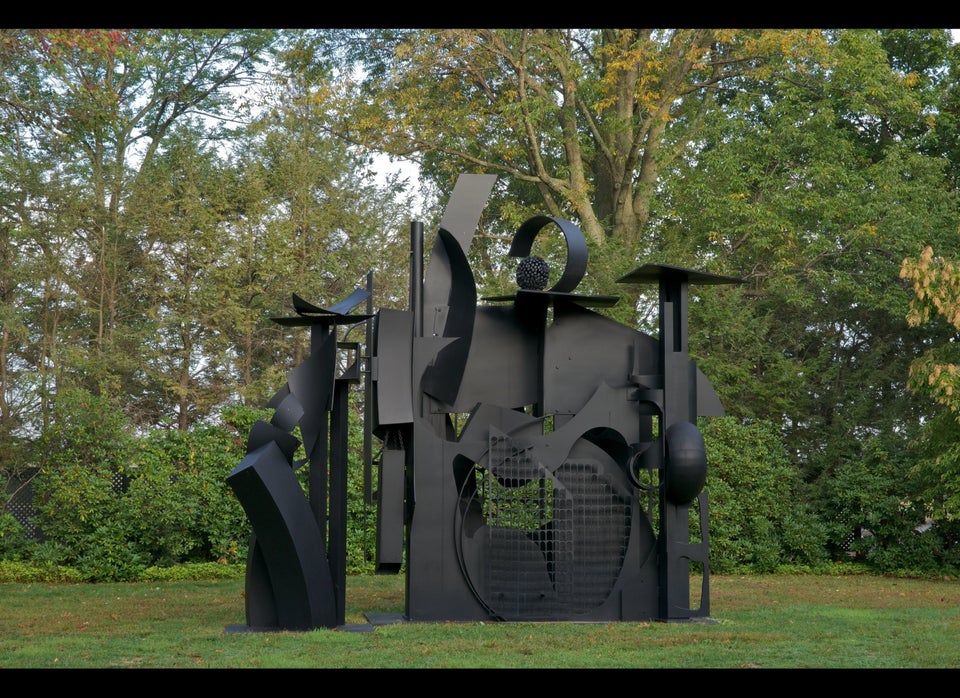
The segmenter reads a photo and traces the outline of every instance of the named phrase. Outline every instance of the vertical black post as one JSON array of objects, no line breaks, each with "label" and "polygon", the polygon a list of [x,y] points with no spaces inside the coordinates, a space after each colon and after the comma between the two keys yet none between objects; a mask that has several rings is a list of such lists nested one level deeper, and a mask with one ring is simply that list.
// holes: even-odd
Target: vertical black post
[{"label": "vertical black post", "polygon": [[[691,391],[695,401],[695,386],[690,386],[687,329],[687,279],[683,274],[664,273],[659,281],[661,367],[664,381],[664,400],[662,420],[660,427],[662,440],[666,449],[665,434],[672,424],[682,421],[696,421],[695,413],[691,414]],[[659,570],[660,581],[659,614],[662,620],[689,617],[689,578],[688,561],[678,552],[689,540],[689,506],[673,504],[665,496],[665,487],[660,488],[660,525],[659,544],[661,552]],[[664,461],[665,467],[670,467],[668,452]]]},{"label": "vertical black post", "polygon": [[[318,435],[314,452],[307,454],[310,466],[308,476],[309,502],[323,540],[327,539],[327,514],[329,423],[330,415],[328,409],[321,413],[318,424]],[[326,342],[336,342],[336,328],[320,323],[311,325],[311,355],[323,356]]]},{"label": "vertical black post", "polygon": [[373,271],[368,271],[366,288],[369,293],[366,304],[366,314],[371,316],[365,322],[365,338],[364,345],[365,349],[364,376],[363,380],[364,390],[363,471],[364,501],[369,504],[375,504],[372,483],[372,448],[373,398],[371,360],[373,349]]},{"label": "vertical black post", "polygon": [[410,301],[409,305],[413,316],[414,337],[422,337],[423,331],[423,222],[413,221],[411,226]]},{"label": "vertical black post", "polygon": [[331,425],[330,502],[330,528],[328,548],[328,559],[333,583],[337,625],[342,625],[345,621],[346,548],[347,528],[347,496],[348,402],[349,382],[345,379],[337,379],[335,384]]},{"label": "vertical black post", "polygon": [[[412,316],[412,330],[410,360],[411,389],[413,398],[413,418],[414,422],[423,416],[423,404],[426,397],[421,394],[418,383],[420,377],[416,347],[418,339],[423,337],[424,291],[424,252],[423,223],[415,220],[411,226],[410,309]],[[416,494],[413,471],[415,451],[413,442],[414,427],[408,431],[409,438],[405,444],[401,444],[398,455],[402,455],[403,459],[404,514],[405,526],[403,548],[408,556],[405,579],[405,614],[411,618],[411,606],[414,568],[411,553],[412,526],[411,522],[416,504]],[[397,435],[402,436],[403,429]]]},{"label": "vertical black post", "polygon": [[[707,465],[702,436],[696,426],[697,417],[724,414],[715,394],[711,405],[710,395],[701,385],[695,362],[688,355],[688,292],[690,283],[713,284],[743,283],[740,279],[666,265],[646,264],[617,280],[621,283],[648,283],[656,281],[659,286],[659,370],[662,377],[662,395],[660,433],[662,464],[660,468],[658,558],[658,620],[685,620],[709,614],[709,537],[707,516],[708,499],[704,486]],[[701,600],[698,610],[690,607],[690,562],[702,564]],[[690,515],[695,501],[699,512],[700,542],[691,542]],[[676,451],[671,454],[671,443]]]}]

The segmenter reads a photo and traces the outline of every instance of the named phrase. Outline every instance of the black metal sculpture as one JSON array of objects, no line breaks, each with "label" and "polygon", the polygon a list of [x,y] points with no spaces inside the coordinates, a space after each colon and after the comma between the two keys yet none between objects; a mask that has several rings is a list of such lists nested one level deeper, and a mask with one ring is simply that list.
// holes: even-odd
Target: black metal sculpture
[{"label": "black metal sculpture", "polygon": [[[346,545],[347,391],[349,383],[360,381],[359,356],[340,377],[335,377],[339,344],[335,330],[338,325],[355,324],[371,317],[345,314],[371,294],[359,289],[331,309],[321,308],[293,295],[297,317],[273,319],[280,324],[311,327],[311,355],[288,374],[288,383],[267,405],[275,410],[271,422],[257,421],[248,436],[247,455],[227,479],[250,519],[254,532],[249,548],[246,576],[246,613],[249,629],[303,630],[343,625],[345,617]],[[308,500],[294,471],[309,461],[308,481],[310,496]],[[299,425],[306,457],[301,463],[293,461],[300,442],[290,433]]]},{"label": "black metal sculpture", "polygon": [[[247,618],[250,627],[298,629],[344,624],[346,384],[361,379],[356,367],[335,379],[336,325],[368,322],[368,430],[384,443],[379,459],[377,572],[406,572],[406,619],[412,621],[682,621],[709,616],[709,571],[705,448],[696,417],[724,414],[715,391],[687,354],[687,294],[689,284],[738,283],[738,279],[664,265],[643,265],[618,280],[626,284],[659,284],[660,339],[624,326],[589,309],[618,303],[618,297],[574,294],[587,268],[587,246],[580,229],[567,220],[544,216],[532,217],[517,230],[509,255],[519,257],[517,293],[479,300],[466,253],[496,177],[487,175],[461,175],[441,222],[425,275],[423,270],[422,225],[411,225],[411,308],[348,316],[347,312],[371,293],[359,291],[328,311],[293,297],[298,316],[276,321],[312,327],[312,357],[291,373],[288,385],[272,402],[274,418],[252,429],[246,458],[228,478],[255,529],[247,571]],[[529,254],[537,234],[555,224],[566,241],[566,263],[560,278],[549,288],[546,262]],[[309,500],[297,483],[290,429],[299,422],[311,468]],[[695,571],[702,578],[698,605],[690,602],[690,578]],[[326,416],[332,423],[328,470]]]}]

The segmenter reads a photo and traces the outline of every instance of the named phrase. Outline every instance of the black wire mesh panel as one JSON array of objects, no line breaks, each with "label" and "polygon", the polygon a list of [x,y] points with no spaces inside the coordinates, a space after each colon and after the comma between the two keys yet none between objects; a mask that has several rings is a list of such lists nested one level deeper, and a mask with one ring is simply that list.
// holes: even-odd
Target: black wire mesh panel
[{"label": "black wire mesh panel", "polygon": [[612,462],[601,449],[581,440],[570,457],[551,474],[507,438],[492,439],[487,467],[475,466],[476,497],[482,515],[484,527],[472,541],[484,547],[483,563],[473,571],[473,591],[494,616],[509,621],[542,621],[569,620],[588,613],[605,602],[614,588],[622,568],[629,541],[632,505],[629,499],[605,473]]},{"label": "black wire mesh panel", "polygon": [[44,540],[43,532],[36,526],[34,520],[36,512],[33,502],[34,498],[33,479],[38,473],[40,469],[32,468],[9,478],[5,491],[9,498],[6,504],[6,510],[22,525],[24,532],[24,538],[29,539]]}]

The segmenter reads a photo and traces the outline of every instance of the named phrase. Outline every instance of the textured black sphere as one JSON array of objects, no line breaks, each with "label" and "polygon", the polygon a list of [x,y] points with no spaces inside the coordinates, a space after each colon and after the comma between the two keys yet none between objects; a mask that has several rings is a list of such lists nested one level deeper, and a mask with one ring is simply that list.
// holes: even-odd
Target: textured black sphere
[{"label": "textured black sphere", "polygon": [[545,260],[538,256],[530,256],[521,260],[518,266],[516,274],[517,283],[521,289],[530,290],[543,290],[547,286],[550,271],[549,266]]}]

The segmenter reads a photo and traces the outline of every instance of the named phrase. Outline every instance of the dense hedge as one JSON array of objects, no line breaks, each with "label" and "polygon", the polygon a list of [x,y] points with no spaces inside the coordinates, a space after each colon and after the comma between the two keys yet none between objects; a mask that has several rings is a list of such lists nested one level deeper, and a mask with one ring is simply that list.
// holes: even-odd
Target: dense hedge
[{"label": "dense hedge", "polygon": [[105,400],[80,392],[66,394],[58,404],[58,419],[43,435],[42,467],[33,484],[36,527],[43,535],[32,547],[19,552],[42,564],[74,567],[89,581],[126,580],[140,578],[148,567],[213,561],[228,564],[244,561],[250,529],[241,507],[224,480],[243,455],[243,438],[229,426],[204,426],[187,431],[157,430],[137,439],[127,433],[120,411],[111,407]]},{"label": "dense hedge", "polygon": [[791,465],[775,426],[768,422],[756,421],[745,424],[732,417],[720,417],[701,422],[709,462],[706,485],[709,501],[710,568],[718,574],[742,571],[769,573],[783,566],[816,568],[826,562],[826,529],[818,516],[805,502],[803,483],[796,468]]},{"label": "dense hedge", "polygon": [[[37,459],[41,469],[33,482],[36,538],[4,508],[0,513],[0,559],[11,569],[32,569],[34,575],[90,581],[115,581],[154,578],[162,571],[209,565],[228,573],[244,566],[251,532],[245,513],[225,480],[245,454],[245,439],[255,419],[267,417],[270,411],[233,408],[222,413],[222,424],[197,427],[186,432],[159,430],[143,435],[130,435],[120,411],[101,398],[79,391],[62,395],[52,427],[43,434]],[[712,573],[768,573],[783,569],[819,571],[839,563],[863,565],[878,572],[956,575],[959,567],[955,532],[933,525],[918,533],[915,526],[917,514],[899,501],[881,497],[898,471],[889,454],[875,450],[862,462],[844,464],[835,475],[836,489],[818,494],[822,509],[813,509],[811,492],[785,454],[775,426],[761,421],[745,423],[730,416],[701,421],[709,462],[706,486],[709,502],[710,565]],[[364,500],[361,454],[362,430],[352,423],[349,439],[347,566],[351,575],[373,572],[376,508]],[[307,467],[297,470],[305,484]],[[868,529],[869,537],[850,535]]]}]

